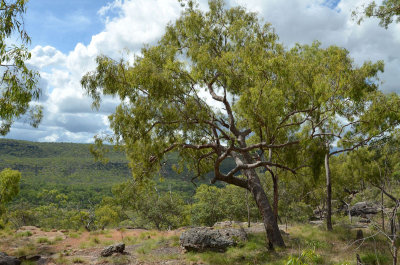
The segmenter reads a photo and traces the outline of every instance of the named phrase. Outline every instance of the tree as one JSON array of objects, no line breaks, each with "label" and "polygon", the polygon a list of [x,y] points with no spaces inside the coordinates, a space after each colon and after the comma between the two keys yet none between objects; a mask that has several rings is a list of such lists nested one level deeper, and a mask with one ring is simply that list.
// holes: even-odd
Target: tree
[{"label": "tree", "polygon": [[[222,0],[209,1],[209,12],[201,12],[193,1],[189,1],[180,18],[174,23],[167,26],[166,32],[156,45],[143,48],[140,55],[135,57],[133,65],[123,60],[116,61],[104,56],[98,57],[96,71],[85,74],[80,83],[94,100],[94,107],[99,107],[102,94],[119,96],[121,103],[110,117],[110,124],[114,134],[103,139],[123,147],[129,159],[134,178],[139,181],[151,178],[160,168],[167,152],[178,152],[187,169],[201,176],[210,171],[214,171],[213,183],[221,181],[247,189],[252,193],[264,222],[269,247],[285,245],[277,224],[271,205],[261,184],[257,169],[268,167],[279,168],[295,173],[297,172],[285,164],[269,161],[261,154],[270,149],[276,155],[295,145],[308,146],[317,132],[311,124],[317,116],[315,112],[329,97],[324,92],[331,80],[318,71],[311,71],[317,60],[321,60],[319,70],[329,73],[329,68],[323,69],[324,63],[331,63],[337,77],[347,70],[335,65],[340,59],[349,61],[348,54],[337,47],[323,49],[316,45],[310,48],[299,46],[289,53],[277,41],[277,36],[268,24],[261,24],[256,15],[248,12],[242,7],[225,8]],[[377,72],[376,65],[366,64],[362,69],[349,71],[348,78],[365,87],[373,87],[367,78]],[[229,172],[220,172],[221,162],[231,158],[236,164]],[[337,106],[343,109],[347,106],[345,99],[343,104]],[[304,70],[308,70],[309,75],[302,74]],[[348,89],[356,94],[357,89]],[[240,172],[244,177],[237,177]]]},{"label": "tree", "polygon": [[246,202],[245,197],[246,195],[245,190],[233,185],[227,185],[226,187],[220,188],[203,184],[196,189],[196,193],[194,196],[195,201],[191,207],[191,216],[194,225],[202,225],[213,226],[216,222],[226,220],[244,221],[248,220],[248,216],[255,221],[259,216],[257,207],[254,201],[250,198],[251,201]]},{"label": "tree", "polygon": [[[351,151],[366,144],[373,139],[381,137],[395,127],[399,122],[398,108],[400,107],[400,99],[397,94],[384,94],[378,90],[377,80],[377,73],[383,70],[383,62],[372,63],[367,61],[360,67],[356,67],[345,49],[333,46],[321,50],[319,42],[309,46],[298,46],[291,50],[292,55],[298,58],[297,63],[293,64],[291,73],[295,75],[296,79],[303,87],[310,86],[308,93],[311,98],[313,112],[307,118],[308,122],[303,125],[309,129],[301,133],[307,133],[317,148],[312,152],[318,152],[322,154],[317,162],[324,165],[326,181],[327,229],[332,230],[331,214],[332,186],[330,163],[330,158],[334,155]],[[307,64],[304,64],[303,58],[307,58]],[[332,149],[335,143],[337,149]]]},{"label": "tree", "polygon": [[[0,86],[0,117],[1,121],[0,126],[0,135],[6,135],[9,131],[12,124],[15,120],[28,113],[30,122],[32,126],[37,127],[42,117],[42,109],[40,105],[30,106],[31,101],[39,98],[41,89],[37,86],[39,75],[36,71],[29,69],[25,62],[30,59],[30,54],[27,49],[26,45],[30,43],[30,38],[24,29],[23,18],[23,14],[25,13],[27,0],[15,0],[9,1],[5,0],[1,0],[0,5],[0,73],[1,77]],[[20,41],[19,45],[15,44],[9,45],[15,40]]]},{"label": "tree", "polygon": [[[362,16],[358,20],[359,25],[363,20],[364,16],[368,18],[373,17],[380,19],[379,25],[387,29],[390,24],[394,22],[399,23],[400,21],[400,0],[383,0],[381,5],[377,5],[375,1],[371,2],[367,7],[363,8],[362,12]],[[358,15],[356,11],[353,11],[353,17],[356,17]]]},{"label": "tree", "polygon": [[[283,240],[255,168],[266,165],[285,167],[269,162],[256,161],[251,153],[261,146],[280,148],[291,143],[277,143],[269,144],[263,141],[257,145],[248,145],[246,140],[255,130],[259,131],[259,123],[253,119],[246,122],[245,98],[250,101],[264,86],[265,77],[263,72],[251,67],[258,65],[262,68],[273,63],[278,57],[282,50],[268,24],[260,25],[255,14],[247,12],[240,7],[225,10],[222,1],[210,1],[210,12],[204,13],[190,0],[180,19],[167,27],[167,31],[157,46],[142,48],[142,56],[137,56],[133,67],[124,61],[116,62],[104,56],[97,58],[98,67],[95,72],[89,73],[82,78],[82,85],[95,100],[95,106],[99,105],[101,93],[106,94],[119,95],[123,103],[117,109],[110,119],[115,134],[114,143],[124,146],[131,163],[135,179],[140,180],[151,176],[158,171],[163,157],[168,151],[177,151],[186,163],[188,169],[202,175],[214,168],[215,177],[213,181],[222,181],[250,190],[256,200],[265,223],[270,248],[274,245],[284,246]],[[236,167],[226,174],[220,172],[220,166],[223,161],[232,157],[236,160]],[[213,99],[214,103],[205,101],[201,94],[205,90]],[[247,179],[238,178],[234,175],[241,171]],[[272,78],[273,73],[266,69],[264,73]],[[223,109],[213,107],[216,103],[223,105]],[[241,104],[234,104],[236,98],[242,100]],[[290,115],[286,121],[291,122]]]},{"label": "tree", "polygon": [[133,222],[135,226],[149,228],[155,228],[159,230],[164,229],[173,229],[186,224],[186,220],[184,202],[182,196],[175,192],[169,192],[159,193],[153,182],[146,183],[146,184],[133,181],[128,181],[113,187],[114,200],[114,204],[121,206],[127,217]]},{"label": "tree", "polygon": [[103,231],[107,226],[118,223],[119,217],[118,212],[113,209],[112,205],[102,205],[95,210],[96,220],[97,218],[96,223],[98,227],[100,227]]},{"label": "tree", "polygon": [[8,169],[4,169],[4,170],[0,172],[0,217],[5,211],[5,205],[18,195],[19,191],[19,184],[21,176],[21,174],[19,171]]},{"label": "tree", "polygon": [[[399,193],[400,165],[400,136],[399,129],[392,134],[373,142],[367,147],[360,150],[353,155],[347,158],[350,163],[359,165],[362,176],[366,182],[374,187],[378,188],[381,193],[381,212],[382,220],[381,224],[377,224],[372,219],[372,224],[375,229],[386,238],[392,256],[393,264],[397,264],[399,244],[398,246],[399,235],[398,230],[400,220],[398,214],[400,203]],[[390,230],[386,230],[385,217],[386,212]],[[386,197],[389,201],[385,203],[384,197]],[[352,174],[351,168],[348,173]],[[386,210],[388,207],[390,210]]]}]

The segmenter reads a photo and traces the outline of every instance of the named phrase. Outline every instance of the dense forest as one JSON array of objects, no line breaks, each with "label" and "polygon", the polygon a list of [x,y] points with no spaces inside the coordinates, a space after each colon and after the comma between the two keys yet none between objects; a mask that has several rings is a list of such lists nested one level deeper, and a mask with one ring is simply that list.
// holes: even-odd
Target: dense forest
[{"label": "dense forest", "polygon": [[[0,139],[0,152],[1,170],[8,168],[19,171],[23,174],[20,183],[20,192],[12,204],[29,203],[32,207],[49,204],[45,196],[40,196],[50,191],[56,192],[65,196],[68,204],[85,208],[91,204],[98,204],[104,196],[112,196],[112,186],[128,180],[132,177],[125,154],[108,146],[107,163],[96,161],[90,150],[90,144],[59,143],[43,143],[4,139]],[[181,193],[187,200],[193,195],[197,185],[209,183],[211,177],[207,176],[200,179],[193,179],[193,175],[186,172],[177,173],[173,168],[178,164],[178,158],[176,154],[171,154],[166,160],[161,171],[154,179],[157,189],[161,192],[173,191]],[[228,171],[229,164],[225,165]]]}]

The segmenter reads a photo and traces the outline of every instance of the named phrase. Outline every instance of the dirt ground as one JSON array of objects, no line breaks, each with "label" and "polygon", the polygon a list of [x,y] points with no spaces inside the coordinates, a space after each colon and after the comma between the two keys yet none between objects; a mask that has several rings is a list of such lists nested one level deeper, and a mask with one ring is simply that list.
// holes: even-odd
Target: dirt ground
[{"label": "dirt ground", "polygon": [[[103,231],[90,232],[84,231],[53,230],[49,231],[44,231],[39,228],[31,226],[28,226],[19,228],[19,230],[0,237],[0,251],[19,258],[25,256],[34,260],[34,256],[41,257],[39,261],[31,262],[23,262],[26,264],[129,264],[168,264],[172,265],[189,264],[184,261],[182,255],[182,250],[177,243],[180,234],[180,230],[174,231],[167,231],[157,232],[140,229],[114,229]],[[114,254],[113,256],[105,258],[100,255],[101,251],[106,247],[123,241],[126,245],[124,254]]]}]

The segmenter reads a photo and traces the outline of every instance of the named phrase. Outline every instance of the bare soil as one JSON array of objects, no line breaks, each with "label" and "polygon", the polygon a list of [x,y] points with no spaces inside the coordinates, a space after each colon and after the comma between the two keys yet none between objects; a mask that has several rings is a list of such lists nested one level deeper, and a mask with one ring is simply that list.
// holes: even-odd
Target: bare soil
[{"label": "bare soil", "polygon": [[[153,264],[167,264],[171,265],[194,264],[185,262],[182,255],[182,249],[175,243],[180,234],[180,231],[163,231],[159,232],[149,231],[142,229],[125,229],[119,230],[115,229],[93,232],[60,230],[44,231],[39,228],[31,226],[22,227],[17,231],[11,232],[7,235],[0,236],[0,251],[18,257],[25,256],[40,255],[42,264]],[[123,241],[126,245],[124,254],[116,254],[107,258],[101,257],[100,253],[106,247]]]}]

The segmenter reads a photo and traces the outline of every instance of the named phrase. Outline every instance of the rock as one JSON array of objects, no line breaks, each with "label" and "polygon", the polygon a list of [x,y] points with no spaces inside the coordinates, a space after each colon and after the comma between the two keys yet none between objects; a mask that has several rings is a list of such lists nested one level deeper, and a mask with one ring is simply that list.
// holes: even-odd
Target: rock
[{"label": "rock", "polygon": [[213,226],[215,228],[230,228],[235,226],[237,227],[239,226],[240,228],[243,224],[242,222],[236,221],[224,221],[220,222],[216,222]]},{"label": "rock", "polygon": [[319,225],[317,226],[322,225],[324,224],[324,221],[320,220],[316,220],[314,221],[309,221],[310,224],[315,225]]},{"label": "rock", "polygon": [[23,230],[36,231],[34,230],[39,231],[40,229],[40,228],[35,226],[23,226],[19,228],[19,230]]},{"label": "rock", "polygon": [[202,251],[209,250],[222,252],[226,250],[228,247],[237,245],[238,241],[243,241],[247,239],[247,233],[242,229],[227,228],[223,229],[215,229],[207,227],[199,227],[197,228],[193,228],[183,232],[180,237],[180,241],[181,245],[185,250],[190,251]]},{"label": "rock", "polygon": [[112,255],[114,253],[124,253],[125,248],[125,244],[124,243],[120,243],[118,244],[117,244],[107,247],[103,249],[100,255],[103,257],[108,257]]},{"label": "rock", "polygon": [[360,228],[358,231],[357,229],[356,240],[360,240],[364,238],[363,232]]},{"label": "rock", "polygon": [[6,253],[0,252],[0,265],[20,265],[21,263],[21,261],[15,257],[9,256]]},{"label": "rock", "polygon": [[41,258],[41,256],[39,255],[30,255],[26,256],[22,256],[18,258],[21,261],[31,261],[31,262],[40,260]]},{"label": "rock", "polygon": [[50,265],[51,263],[50,261],[52,260],[48,258],[41,257],[36,263],[36,265]]},{"label": "rock", "polygon": [[378,206],[377,206],[372,203],[367,202],[363,201],[364,202],[359,202],[352,206],[350,210],[350,214],[353,216],[365,216],[378,213],[379,209]]},{"label": "rock", "polygon": [[361,218],[359,221],[359,223],[369,223],[372,221],[368,218]]}]

